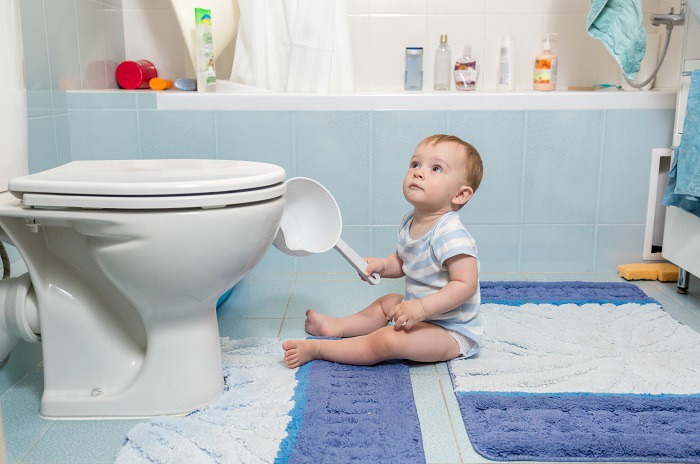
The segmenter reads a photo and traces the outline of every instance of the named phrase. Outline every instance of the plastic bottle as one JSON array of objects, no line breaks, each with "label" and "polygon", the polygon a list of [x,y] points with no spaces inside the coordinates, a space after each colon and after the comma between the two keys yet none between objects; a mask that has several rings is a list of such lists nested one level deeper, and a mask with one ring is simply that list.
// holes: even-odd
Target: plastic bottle
[{"label": "plastic bottle", "polygon": [[536,56],[534,70],[533,89],[543,91],[551,91],[556,89],[558,62],[558,57],[551,52],[551,45],[550,36],[559,35],[555,33],[545,33],[543,41],[543,50],[540,54]]},{"label": "plastic bottle", "polygon": [[514,37],[510,35],[503,35],[501,41],[498,72],[497,90],[515,90],[515,73],[514,50]]},{"label": "plastic bottle", "polygon": [[476,60],[471,55],[472,45],[465,45],[462,54],[457,59],[454,68],[454,74],[456,89],[462,91],[472,91],[476,89],[476,83],[478,76],[478,66]]},{"label": "plastic bottle", "polygon": [[195,8],[195,20],[196,24],[195,33],[196,37],[197,89],[198,92],[211,92],[216,91],[216,78],[214,60],[213,39],[211,19],[211,10],[199,8]]},{"label": "plastic bottle", "polygon": [[434,91],[451,90],[451,73],[452,59],[451,50],[447,42],[447,35],[440,35],[440,43],[435,53],[434,86]]},{"label": "plastic bottle", "polygon": [[404,86],[405,90],[422,90],[423,76],[423,47],[407,47],[405,51],[405,79]]}]

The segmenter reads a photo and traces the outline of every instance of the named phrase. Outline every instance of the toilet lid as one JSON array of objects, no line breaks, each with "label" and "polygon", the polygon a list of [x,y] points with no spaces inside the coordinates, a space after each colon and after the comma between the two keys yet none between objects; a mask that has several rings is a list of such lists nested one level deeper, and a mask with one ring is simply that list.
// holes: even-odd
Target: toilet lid
[{"label": "toilet lid", "polygon": [[76,161],[45,171],[27,176],[11,179],[9,189],[13,195],[23,200],[24,206],[129,209],[212,207],[262,200],[279,196],[284,192],[285,171],[281,167],[266,163],[231,160],[166,159],[154,160],[120,160]]}]

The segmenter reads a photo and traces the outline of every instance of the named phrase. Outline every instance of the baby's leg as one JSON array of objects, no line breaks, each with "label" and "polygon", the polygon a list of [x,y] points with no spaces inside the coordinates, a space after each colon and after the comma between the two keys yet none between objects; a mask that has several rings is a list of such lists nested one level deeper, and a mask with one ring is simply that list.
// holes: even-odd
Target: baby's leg
[{"label": "baby's leg", "polygon": [[319,336],[344,337],[351,337],[368,334],[381,327],[386,326],[388,322],[387,315],[390,314],[394,307],[402,301],[404,295],[398,294],[389,294],[381,297],[362,310],[348,317],[334,318],[314,311],[310,309],[306,311],[305,329],[308,334]]},{"label": "baby's leg", "polygon": [[410,331],[400,330],[394,330],[393,326],[383,327],[367,335],[339,340],[321,340],[317,339],[297,340],[290,340],[283,343],[283,348],[285,352],[285,361],[289,368],[294,368],[314,359],[322,359],[335,362],[358,365],[372,365],[388,359],[404,359],[421,362],[432,362],[445,361],[459,356],[459,348],[454,338],[442,327],[430,323],[422,322],[415,325]]}]

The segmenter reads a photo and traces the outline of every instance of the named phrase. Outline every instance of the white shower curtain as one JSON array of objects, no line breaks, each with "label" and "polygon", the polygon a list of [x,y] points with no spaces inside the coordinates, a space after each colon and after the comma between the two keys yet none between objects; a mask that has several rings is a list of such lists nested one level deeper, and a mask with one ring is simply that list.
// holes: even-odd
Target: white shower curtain
[{"label": "white shower curtain", "polygon": [[344,0],[238,0],[240,11],[240,19],[231,77],[231,81],[278,92],[348,93],[355,91],[351,54],[347,12]]}]

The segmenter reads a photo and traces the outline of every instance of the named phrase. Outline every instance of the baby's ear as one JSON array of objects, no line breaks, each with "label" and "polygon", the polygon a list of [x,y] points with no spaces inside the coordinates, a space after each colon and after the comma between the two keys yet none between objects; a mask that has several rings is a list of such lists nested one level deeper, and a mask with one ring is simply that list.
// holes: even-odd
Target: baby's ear
[{"label": "baby's ear", "polygon": [[454,196],[452,200],[452,204],[457,205],[462,205],[466,204],[469,199],[473,196],[473,189],[468,186],[464,185],[460,187],[459,192]]}]

